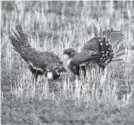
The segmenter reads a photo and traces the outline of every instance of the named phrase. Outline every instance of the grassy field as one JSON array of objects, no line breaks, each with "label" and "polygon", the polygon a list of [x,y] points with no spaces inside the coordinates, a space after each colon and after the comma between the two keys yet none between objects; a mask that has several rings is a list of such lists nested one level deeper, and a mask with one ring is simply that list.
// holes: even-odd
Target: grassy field
[{"label": "grassy field", "polygon": [[[19,1],[13,2],[4,2],[3,0],[1,8],[1,45],[2,49],[1,56],[1,69],[2,67],[1,76],[1,100],[2,106],[1,113],[2,125],[77,125],[134,125],[134,49],[134,2],[95,2],[89,1],[82,2],[68,1],[35,2],[23,2]],[[73,47],[80,51],[85,42],[94,37],[93,26],[95,24],[99,31],[100,25],[103,30],[112,28],[116,30],[121,30],[125,37],[122,45],[127,49],[127,53],[124,56],[124,61],[120,62],[113,62],[109,64],[104,75],[102,76],[97,69],[89,70],[85,80],[81,78],[81,80],[74,80],[74,77],[70,72],[63,74],[62,79],[55,81],[47,81],[42,75],[36,83],[33,81],[33,77],[26,64],[16,51],[13,48],[9,39],[9,34],[13,32],[17,24],[20,24],[26,33],[32,46],[39,50],[45,50],[54,52],[60,56],[64,63],[65,67],[67,59],[63,54],[64,48]]]}]

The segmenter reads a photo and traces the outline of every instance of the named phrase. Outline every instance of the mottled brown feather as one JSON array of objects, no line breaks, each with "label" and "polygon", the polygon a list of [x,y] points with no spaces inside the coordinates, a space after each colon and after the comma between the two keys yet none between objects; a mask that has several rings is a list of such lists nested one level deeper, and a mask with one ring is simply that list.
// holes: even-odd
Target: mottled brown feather
[{"label": "mottled brown feather", "polygon": [[[30,69],[31,67],[32,69],[30,70],[34,73],[36,73],[36,67],[37,69],[37,70],[46,72],[47,70],[52,71],[56,70],[55,69],[55,68],[59,68],[61,72],[62,70],[64,71],[65,69],[62,64],[62,62],[58,56],[52,52],[43,52],[37,51],[34,47],[33,49],[29,43],[27,35],[24,33],[20,25],[17,25],[16,28],[16,32],[14,32],[14,33],[10,35],[10,39],[12,44],[14,47],[14,48],[20,55],[28,64]],[[43,70],[40,70],[41,69]]]}]

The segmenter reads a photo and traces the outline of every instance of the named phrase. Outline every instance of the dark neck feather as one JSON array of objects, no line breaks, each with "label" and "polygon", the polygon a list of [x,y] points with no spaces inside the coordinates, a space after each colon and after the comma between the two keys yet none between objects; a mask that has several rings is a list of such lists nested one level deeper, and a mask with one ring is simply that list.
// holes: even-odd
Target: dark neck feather
[{"label": "dark neck feather", "polygon": [[60,76],[60,74],[55,74],[57,73],[53,72],[53,79],[55,80],[59,78]]}]

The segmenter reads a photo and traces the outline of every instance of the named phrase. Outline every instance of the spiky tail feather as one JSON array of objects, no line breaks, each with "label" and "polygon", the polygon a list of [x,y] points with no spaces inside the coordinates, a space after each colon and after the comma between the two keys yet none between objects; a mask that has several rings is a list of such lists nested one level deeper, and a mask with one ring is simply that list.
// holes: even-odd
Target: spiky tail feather
[{"label": "spiky tail feather", "polygon": [[17,25],[16,28],[17,32],[14,32],[14,35],[11,34],[10,37],[12,44],[17,52],[22,56],[27,54],[27,52],[28,54],[31,49],[32,49],[29,43],[28,42],[27,35],[23,33],[21,26]]},{"label": "spiky tail feather", "polygon": [[27,36],[23,31],[21,27],[22,26],[17,25],[16,28],[16,32],[15,32],[9,36],[12,44],[14,47],[14,48],[20,55],[28,64],[31,63],[32,63],[33,66],[37,68],[45,68],[47,63],[44,57],[43,59],[42,56],[40,53],[41,52],[36,51],[34,48],[33,49],[29,43]]}]

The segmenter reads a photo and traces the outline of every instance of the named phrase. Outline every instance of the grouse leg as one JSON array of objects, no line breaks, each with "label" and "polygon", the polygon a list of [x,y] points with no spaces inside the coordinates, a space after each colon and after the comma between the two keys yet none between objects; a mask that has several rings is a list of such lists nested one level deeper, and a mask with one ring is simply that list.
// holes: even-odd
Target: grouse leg
[{"label": "grouse leg", "polygon": [[35,76],[35,82],[37,82],[38,76],[38,74],[35,74],[34,78]]},{"label": "grouse leg", "polygon": [[82,72],[85,80],[86,74],[86,66],[81,66]]},{"label": "grouse leg", "polygon": [[101,65],[99,65],[99,74],[104,74],[105,68],[105,66]]}]

